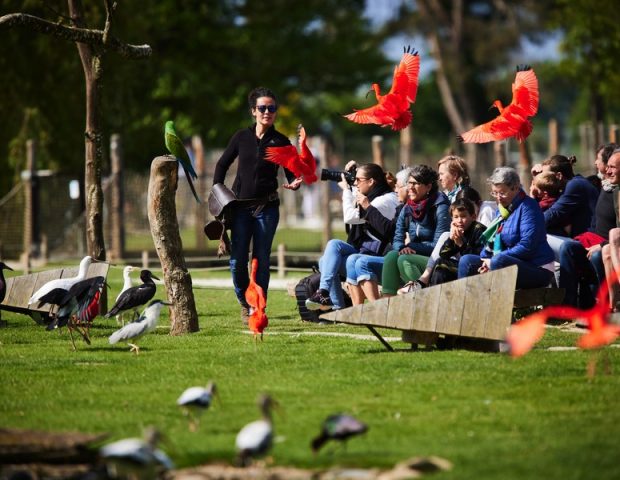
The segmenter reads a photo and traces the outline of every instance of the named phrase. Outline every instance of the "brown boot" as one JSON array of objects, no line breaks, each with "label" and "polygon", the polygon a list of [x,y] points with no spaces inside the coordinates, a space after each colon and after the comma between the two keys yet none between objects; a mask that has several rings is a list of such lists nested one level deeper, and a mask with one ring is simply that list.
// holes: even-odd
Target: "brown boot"
[{"label": "brown boot", "polygon": [[242,306],[241,309],[241,315],[240,313],[242,323],[247,326],[248,324],[250,313],[249,308],[244,306]]}]

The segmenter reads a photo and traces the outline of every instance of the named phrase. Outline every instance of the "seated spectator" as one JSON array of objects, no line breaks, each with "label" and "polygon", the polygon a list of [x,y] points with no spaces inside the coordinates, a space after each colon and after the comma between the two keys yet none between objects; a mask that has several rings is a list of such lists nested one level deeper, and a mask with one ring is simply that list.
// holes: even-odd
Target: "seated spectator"
[{"label": "seated spectator", "polygon": [[444,232],[441,236],[427,263],[425,270],[419,279],[408,283],[397,292],[401,294],[431,285],[436,285],[457,279],[458,261],[462,254],[479,253],[483,245],[481,235],[487,228],[476,220],[476,211],[474,203],[462,197],[450,205],[450,213],[452,220],[449,232]]},{"label": "seated spectator", "polygon": [[543,213],[535,200],[527,195],[523,189],[517,171],[509,167],[500,167],[495,169],[488,182],[491,186],[491,195],[497,199],[499,214],[483,234],[484,247],[479,255],[470,254],[462,256],[458,265],[458,279],[473,275],[514,265],[518,266],[517,288],[535,288],[548,286],[553,276],[553,253],[546,239]]},{"label": "seated spectator", "polygon": [[[385,257],[358,253],[349,256],[346,261],[346,268],[347,288],[353,305],[363,304],[365,300],[374,301],[380,297],[378,285]],[[396,224],[396,220],[408,197],[408,187],[407,183],[412,168],[407,167],[399,171],[395,177],[395,190],[398,196],[399,204],[394,217],[390,220],[384,217],[377,209],[370,207],[366,216],[368,223],[375,224],[383,223],[387,224],[380,230],[386,232],[386,236],[393,238]]]},{"label": "seated spectator", "polygon": [[457,194],[464,186],[469,185],[470,181],[466,162],[461,157],[454,155],[448,155],[439,160],[438,165],[439,184],[442,190],[448,197],[451,203],[455,200]]},{"label": "seated spectator", "polygon": [[565,289],[564,304],[584,308],[589,308],[595,303],[594,293],[605,276],[602,248],[608,243],[610,230],[618,226],[618,187],[620,183],[620,149],[616,149],[607,162],[607,178],[612,190],[603,188],[599,195],[595,211],[595,220],[593,228],[562,244],[560,251],[560,271],[559,286]]},{"label": "seated spectator", "polygon": [[[306,300],[306,307],[310,310],[321,310],[340,309],[345,307],[340,276],[344,276],[346,260],[351,254],[360,253],[381,256],[388,250],[391,240],[391,231],[382,231],[391,221],[399,204],[397,195],[386,179],[386,174],[381,167],[375,164],[364,164],[356,169],[354,187],[350,187],[342,174],[342,181],[337,184],[342,190],[343,218],[349,229],[346,242],[338,239],[331,239],[327,244],[323,255],[319,261],[319,267],[321,274],[319,289]],[[345,168],[346,171],[351,171],[356,162],[349,162]],[[379,218],[386,222],[369,222],[369,220]],[[380,216],[373,214],[377,210]]]},{"label": "seated spectator", "polygon": [[609,243],[603,246],[602,251],[602,255],[604,266],[605,275],[608,280],[608,285],[610,304],[613,313],[620,311],[620,278],[616,277],[614,281],[613,273],[620,274],[620,228],[612,228],[609,233]]},{"label": "seated spectator", "polygon": [[[398,289],[409,281],[417,280],[424,270],[430,256],[442,233],[449,231],[450,219],[448,210],[450,203],[448,197],[439,191],[437,182],[438,174],[431,167],[424,165],[418,165],[412,168],[408,183],[409,187],[407,204],[402,208],[397,221],[392,250],[385,257],[382,274],[383,295],[388,296],[396,295]],[[409,239],[405,239],[408,233]]]},{"label": "seated spectator", "polygon": [[550,208],[558,199],[561,194],[561,183],[557,176],[553,173],[548,171],[549,172],[543,172],[534,177],[530,191],[531,196],[537,200],[541,209],[543,212]]},{"label": "seated spectator", "polygon": [[497,213],[497,204],[493,201],[482,201],[479,192],[472,187],[468,185],[462,187],[460,191],[456,194],[456,199],[467,199],[473,202],[476,208],[476,220],[486,226],[488,226],[495,217]]}]

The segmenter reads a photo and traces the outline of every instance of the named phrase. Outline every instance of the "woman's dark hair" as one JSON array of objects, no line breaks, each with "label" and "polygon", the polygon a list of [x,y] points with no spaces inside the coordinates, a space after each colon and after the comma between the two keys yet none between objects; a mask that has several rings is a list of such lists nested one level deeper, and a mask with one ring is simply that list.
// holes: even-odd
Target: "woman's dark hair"
[{"label": "woman's dark hair", "polygon": [[263,97],[268,97],[272,98],[277,106],[277,99],[274,93],[269,89],[265,87],[257,87],[250,92],[248,96],[248,102],[250,110],[253,110],[256,106],[258,98]]},{"label": "woman's dark hair", "polygon": [[603,144],[599,146],[596,150],[597,155],[599,154],[598,153],[602,151],[601,155],[601,159],[606,166],[607,164],[609,159],[613,153],[619,146],[618,144],[614,143],[609,143],[607,144]]},{"label": "woman's dark hair", "polygon": [[476,217],[476,208],[473,202],[466,198],[457,199],[451,204],[449,212],[451,216],[454,211],[464,211],[468,212],[471,216]]},{"label": "woman's dark hair", "polygon": [[543,165],[549,166],[551,171],[555,173],[561,173],[565,178],[570,179],[574,177],[573,165],[577,162],[577,158],[574,156],[567,157],[563,155],[554,155],[549,158],[543,161]]},{"label": "woman's dark hair", "polygon": [[[375,180],[375,184],[378,186],[383,186],[390,187],[386,177],[387,177],[386,173],[381,166],[373,163],[362,164],[357,170],[363,172],[364,177]],[[390,189],[393,190],[393,187]]]},{"label": "woman's dark hair", "polygon": [[458,200],[464,199],[468,200],[476,205],[480,205],[482,201],[481,197],[478,191],[472,187],[467,185],[461,188],[457,193],[455,197],[455,202]]},{"label": "woman's dark hair", "polygon": [[437,182],[438,178],[438,173],[432,168],[426,165],[415,165],[411,170],[410,176],[416,181],[426,185],[431,184],[431,190],[429,191],[429,195],[434,193],[438,191],[438,186]]}]

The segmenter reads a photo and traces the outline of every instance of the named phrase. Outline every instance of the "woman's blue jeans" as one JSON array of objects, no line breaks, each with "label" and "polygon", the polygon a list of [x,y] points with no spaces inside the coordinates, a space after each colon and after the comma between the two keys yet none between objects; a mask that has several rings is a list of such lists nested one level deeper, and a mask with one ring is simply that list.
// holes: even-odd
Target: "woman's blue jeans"
[{"label": "woman's blue jeans", "polygon": [[[536,288],[548,286],[553,276],[551,271],[531,264],[513,256],[505,255],[499,255],[491,259],[491,270],[495,270],[517,264],[518,270],[516,285],[516,289],[529,288]],[[478,269],[482,264],[482,258],[477,255],[469,254],[461,257],[458,266],[458,279],[478,274]]]},{"label": "woman's blue jeans", "polygon": [[256,279],[257,284],[263,288],[266,298],[270,276],[270,258],[273,239],[279,222],[279,205],[262,208],[264,209],[254,217],[254,208],[242,208],[235,210],[231,223],[231,246],[230,267],[236,296],[240,304],[247,307],[247,303],[245,299],[245,292],[249,284],[249,277],[248,268],[250,241],[252,241],[252,258],[257,258],[258,264]]},{"label": "woman's blue jeans", "polygon": [[328,291],[335,309],[340,309],[345,307],[340,275],[346,276],[346,261],[349,256],[359,252],[356,248],[342,240],[332,239],[328,241],[323,254],[319,261],[319,268],[321,275],[319,288]]},{"label": "woman's blue jeans", "polygon": [[346,271],[347,283],[353,285],[357,285],[362,281],[373,281],[379,283],[381,278],[384,260],[384,256],[373,256],[365,254],[358,254],[356,253],[349,256],[346,261]]}]

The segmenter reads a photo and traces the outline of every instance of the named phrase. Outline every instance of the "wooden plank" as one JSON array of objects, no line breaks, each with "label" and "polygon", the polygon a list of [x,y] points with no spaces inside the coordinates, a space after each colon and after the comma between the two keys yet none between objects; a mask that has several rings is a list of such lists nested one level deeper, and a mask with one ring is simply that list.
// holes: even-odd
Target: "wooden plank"
[{"label": "wooden plank", "polygon": [[518,270],[518,266],[512,266],[495,271],[492,280],[491,299],[489,303],[490,308],[483,335],[484,339],[503,340],[511,323],[512,317],[513,304],[510,300],[516,284]]},{"label": "wooden plank", "polygon": [[[28,297],[29,298],[38,290],[49,281],[54,280],[60,278],[63,272],[63,269],[55,269],[39,272],[36,276],[36,281],[33,286],[33,288]],[[38,302],[37,302],[29,307],[27,304],[27,298],[25,304],[26,305],[19,305],[20,308],[24,308],[40,312],[49,313],[53,308],[49,305],[45,305],[38,307]]]},{"label": "wooden plank", "polygon": [[439,333],[454,335],[459,335],[461,331],[461,326],[466,296],[466,291],[467,279],[465,278],[445,283],[441,285],[441,299],[438,306],[436,330]]},{"label": "wooden plank", "polygon": [[10,293],[6,297],[3,304],[15,306],[22,308],[27,308],[28,299],[29,299],[33,291],[33,286],[36,279],[36,274],[31,274],[29,275],[19,276],[11,278],[12,282]]},{"label": "wooden plank", "polygon": [[486,323],[490,308],[490,302],[492,301],[491,290],[492,282],[495,272],[488,272],[483,274],[467,277],[465,299],[460,335],[471,337],[481,337],[484,333]]},{"label": "wooden plank", "polygon": [[388,315],[389,298],[384,298],[362,304],[361,322],[368,325],[384,327],[390,327],[387,325]]},{"label": "wooden plank", "polygon": [[415,305],[415,301],[416,297],[415,292],[411,292],[404,295],[389,297],[389,302],[387,318],[389,327],[397,329],[408,330],[412,329],[413,316]]},{"label": "wooden plank", "polygon": [[436,327],[438,307],[440,301],[441,285],[418,290],[415,293],[415,309],[413,313],[412,329],[424,332],[434,332]]}]

